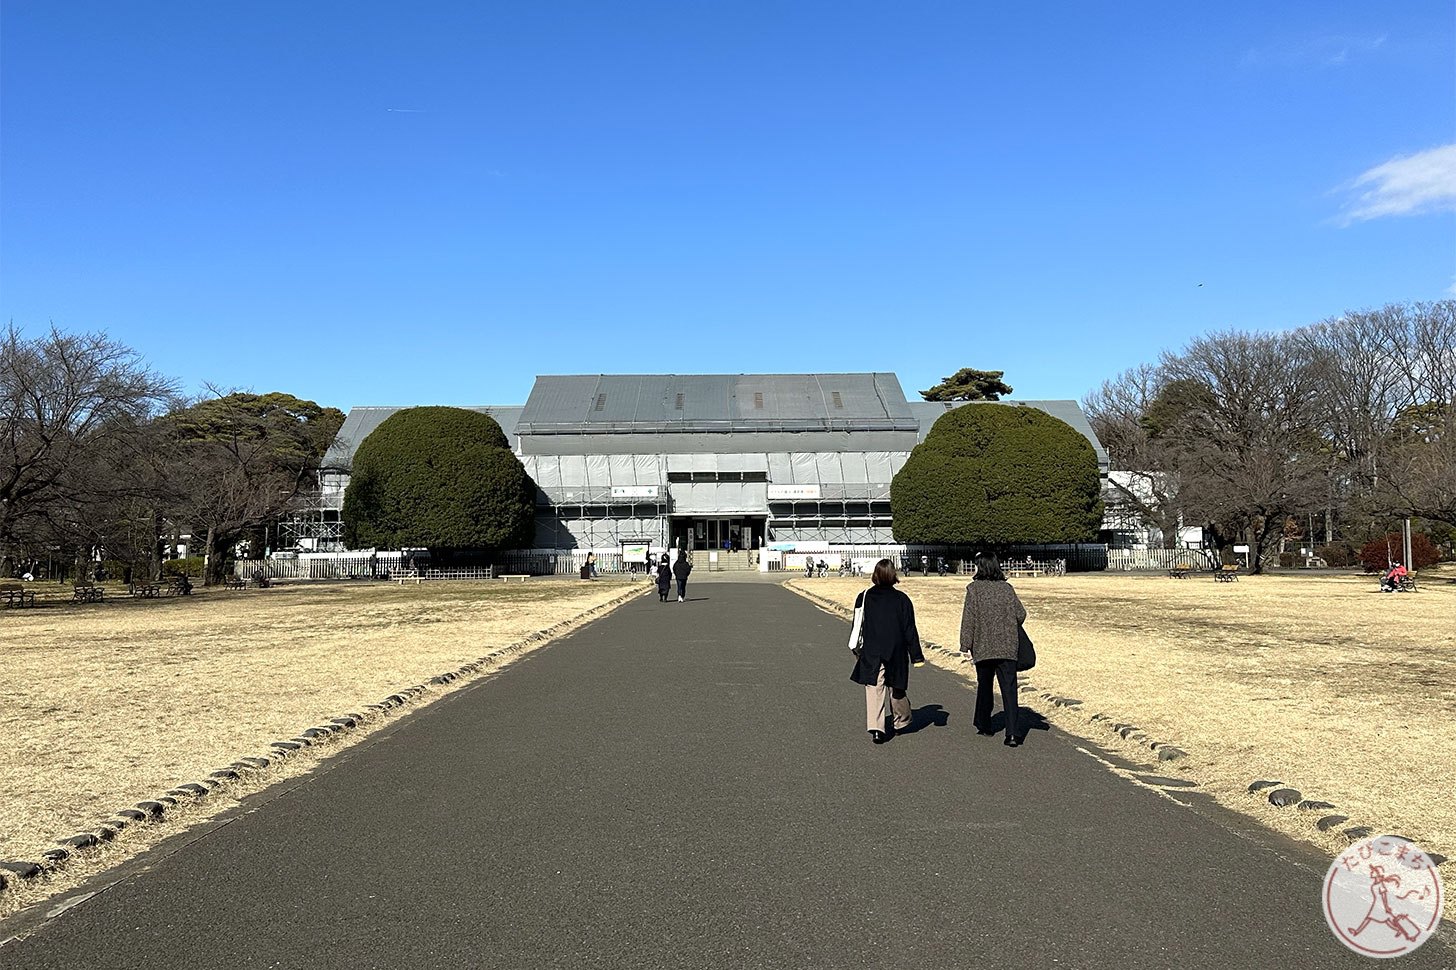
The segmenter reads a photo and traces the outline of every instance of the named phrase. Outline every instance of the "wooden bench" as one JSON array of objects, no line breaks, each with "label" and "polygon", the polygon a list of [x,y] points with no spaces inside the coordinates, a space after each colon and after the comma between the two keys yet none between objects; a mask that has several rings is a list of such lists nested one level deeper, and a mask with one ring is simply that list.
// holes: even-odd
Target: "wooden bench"
[{"label": "wooden bench", "polygon": [[1214,580],[1217,582],[1232,582],[1237,581],[1239,576],[1240,566],[1236,565],[1225,565],[1214,572]]},{"label": "wooden bench", "polygon": [[104,589],[89,582],[73,584],[73,602],[81,603],[100,602],[104,600]]},{"label": "wooden bench", "polygon": [[226,589],[245,589],[247,586],[247,581],[238,577],[231,577],[226,580],[224,584]]},{"label": "wooden bench", "polygon": [[1185,564],[1176,566],[1168,570],[1169,578],[1182,579],[1196,571],[1193,566]]},{"label": "wooden bench", "polygon": [[0,600],[4,600],[6,607],[16,607],[21,608],[35,605],[35,595],[34,591],[26,589],[23,584],[16,582],[7,582],[0,585]]},{"label": "wooden bench", "polygon": [[144,598],[155,598],[161,595],[161,585],[157,583],[145,582],[133,584],[130,591],[133,597]]},{"label": "wooden bench", "polygon": [[1044,574],[1044,570],[1039,568],[1023,567],[1013,567],[1002,570],[1008,578],[1036,577]]},{"label": "wooden bench", "polygon": [[528,578],[529,574],[503,574],[498,577],[504,582],[507,582],[513,579],[517,579],[524,583]]}]

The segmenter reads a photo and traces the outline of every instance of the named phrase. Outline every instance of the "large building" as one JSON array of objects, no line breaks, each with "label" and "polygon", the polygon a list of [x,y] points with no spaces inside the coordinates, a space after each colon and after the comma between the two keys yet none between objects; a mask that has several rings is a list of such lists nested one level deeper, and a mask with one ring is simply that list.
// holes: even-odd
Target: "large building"
[{"label": "large building", "polygon": [[[791,375],[583,375],[538,377],[524,406],[479,406],[500,424],[537,487],[536,548],[613,550],[635,544],[711,549],[803,542],[866,545],[892,544],[890,482],[939,416],[965,403],[909,402],[892,373]],[[354,449],[397,407],[353,407],[325,461],[329,467],[317,521],[296,536],[308,548],[340,548],[339,510]],[[969,406],[1036,407],[1062,420],[1087,437],[1105,475],[1108,459],[1076,401],[973,402]]]}]

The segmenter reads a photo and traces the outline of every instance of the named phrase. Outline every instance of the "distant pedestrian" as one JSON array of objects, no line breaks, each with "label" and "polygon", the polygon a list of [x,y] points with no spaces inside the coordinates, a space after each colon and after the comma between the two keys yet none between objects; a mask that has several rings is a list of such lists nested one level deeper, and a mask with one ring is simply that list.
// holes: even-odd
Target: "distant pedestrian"
[{"label": "distant pedestrian", "polygon": [[977,690],[974,724],[978,734],[990,736],[995,733],[991,728],[993,678],[999,682],[1005,717],[1005,744],[1013,747],[1020,744],[1017,669],[1018,647],[1027,613],[1011,585],[1007,582],[999,561],[994,555],[983,554],[976,556],[974,580],[967,586],[960,631],[960,651],[970,654],[976,668]]},{"label": "distant pedestrian", "polygon": [[912,712],[907,693],[910,665],[921,666],[925,662],[916,626],[913,604],[908,596],[894,588],[898,581],[893,561],[881,558],[874,568],[871,587],[858,595],[855,600],[856,622],[851,634],[850,648],[856,652],[856,663],[850,679],[865,687],[866,699],[867,729],[874,744],[880,744],[888,740],[886,725],[887,708],[895,731],[906,731],[912,724]]},{"label": "distant pedestrian", "polygon": [[672,567],[672,574],[677,580],[677,602],[685,602],[685,594],[688,577],[693,567],[685,550],[678,554],[677,560]]},{"label": "distant pedestrian", "polygon": [[921,567],[923,576],[928,578],[929,572],[929,559],[928,554],[922,554],[921,559]]},{"label": "distant pedestrian", "polygon": [[664,552],[656,568],[656,581],[660,602],[667,602],[673,576],[668,554]]}]

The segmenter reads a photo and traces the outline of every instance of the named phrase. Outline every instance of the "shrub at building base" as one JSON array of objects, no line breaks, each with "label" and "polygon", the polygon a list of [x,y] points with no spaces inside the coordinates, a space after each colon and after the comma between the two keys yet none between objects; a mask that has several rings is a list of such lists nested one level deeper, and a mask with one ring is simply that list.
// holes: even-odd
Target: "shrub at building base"
[{"label": "shrub at building base", "polygon": [[357,448],[342,510],[346,544],[351,548],[393,548],[420,547],[442,550],[493,550],[529,547],[534,535],[534,486],[497,423],[485,414],[461,408],[423,407],[400,410],[379,425]]},{"label": "shrub at building base", "polygon": [[1000,405],[971,405],[949,411],[939,419],[893,480],[891,494],[895,540],[910,543],[1010,545],[1016,543],[1057,543],[1095,540],[1101,525],[1102,507],[1096,454],[1084,435],[1037,408]]},{"label": "shrub at building base", "polygon": [[[1384,537],[1371,540],[1360,549],[1359,559],[1366,573],[1384,572],[1391,562],[1403,560],[1403,537],[1396,533],[1391,533]],[[1422,569],[1436,564],[1440,558],[1438,549],[1424,533],[1412,533],[1412,562],[1406,564],[1409,568]]]}]

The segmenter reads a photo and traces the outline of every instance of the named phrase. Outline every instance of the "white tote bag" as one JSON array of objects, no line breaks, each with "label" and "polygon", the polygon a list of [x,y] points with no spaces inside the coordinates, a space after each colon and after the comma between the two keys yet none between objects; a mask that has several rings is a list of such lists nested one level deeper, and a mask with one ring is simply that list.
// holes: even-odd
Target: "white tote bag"
[{"label": "white tote bag", "polygon": [[849,649],[857,655],[863,649],[863,623],[865,606],[867,602],[867,596],[869,588],[859,597],[860,603],[854,610],[854,616],[848,644]]}]

